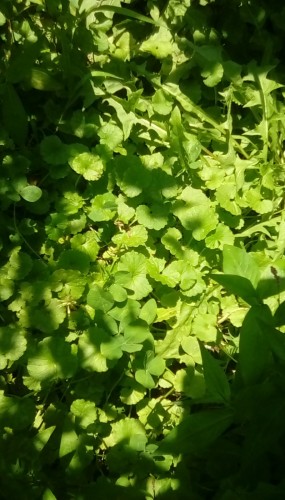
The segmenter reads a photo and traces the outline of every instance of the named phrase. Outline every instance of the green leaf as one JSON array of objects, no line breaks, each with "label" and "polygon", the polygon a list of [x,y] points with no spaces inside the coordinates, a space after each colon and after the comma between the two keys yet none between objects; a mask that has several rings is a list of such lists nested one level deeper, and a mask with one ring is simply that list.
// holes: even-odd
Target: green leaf
[{"label": "green leaf", "polygon": [[114,301],[113,297],[110,292],[107,291],[103,289],[97,285],[92,285],[89,290],[87,297],[87,304],[96,310],[101,310],[105,312],[106,313],[107,312],[113,307]]},{"label": "green leaf", "polygon": [[149,207],[145,205],[141,205],[137,207],[136,212],[136,217],[138,222],[149,229],[159,230],[166,226],[168,218],[168,209],[162,205],[155,204]]},{"label": "green leaf", "polygon": [[205,379],[206,385],[207,390],[210,396],[213,397],[214,401],[218,403],[229,403],[231,398],[231,393],[229,383],[226,375],[222,368],[219,364],[200,342],[200,346],[203,364],[203,371]]},{"label": "green leaf", "polygon": [[16,361],[23,355],[26,350],[27,343],[26,336],[26,332],[14,324],[11,325],[0,327],[0,369],[4,369],[6,367],[7,361]]},{"label": "green leaf", "polygon": [[117,201],[115,196],[112,193],[108,192],[101,195],[96,195],[92,203],[88,216],[92,221],[97,222],[112,220],[115,215],[117,208]]},{"label": "green leaf", "polygon": [[174,204],[173,208],[173,212],[180,220],[183,226],[188,230],[192,231],[193,237],[199,241],[204,239],[211,231],[215,229],[218,223],[218,219],[210,201],[201,190],[191,188],[190,186],[185,188]]},{"label": "green leaf", "polygon": [[[123,337],[120,335],[110,339],[108,342],[103,342],[101,345],[100,350],[102,355],[108,359],[112,360],[116,360],[121,358],[123,354],[122,346],[124,342]],[[133,352],[135,352],[135,348]]]},{"label": "green leaf", "polygon": [[218,274],[210,274],[210,277],[224,287],[228,292],[238,296],[246,302],[251,305],[258,305],[261,301],[259,295],[257,291],[249,280],[241,276],[236,275]]},{"label": "green leaf", "polygon": [[152,298],[147,301],[143,306],[140,313],[140,319],[144,320],[145,321],[150,325],[154,322],[157,315],[157,305],[156,300]]},{"label": "green leaf", "polygon": [[[155,387],[156,383],[152,376],[156,376],[158,377],[164,373],[165,367],[165,360],[159,356],[154,355],[153,351],[147,351],[143,358],[141,360],[135,373],[135,380],[145,387],[151,389]],[[139,367],[143,364],[143,368]]]},{"label": "green leaf", "polygon": [[42,190],[37,186],[31,185],[27,186],[26,185],[23,189],[19,190],[19,193],[22,197],[25,200],[33,203],[37,201],[41,198],[42,194]]},{"label": "green leaf", "polygon": [[165,94],[164,93],[162,89],[158,89],[155,93],[152,99],[153,107],[154,111],[162,115],[167,115],[171,113],[173,105],[173,101]]},{"label": "green leaf", "polygon": [[228,245],[224,245],[223,252],[223,271],[225,274],[236,275],[245,278],[251,282],[254,288],[256,287],[260,278],[260,271],[259,267],[251,254],[249,254],[243,249],[234,246]]},{"label": "green leaf", "polygon": [[93,424],[97,419],[97,410],[94,402],[83,399],[77,399],[72,402],[70,409],[71,413],[75,416],[76,420],[76,424],[78,424],[81,428],[86,429],[89,425]]},{"label": "green leaf", "polygon": [[21,310],[19,315],[19,319],[24,328],[32,327],[37,329],[44,333],[51,334],[55,332],[63,322],[66,317],[66,309],[63,303],[59,300],[55,298],[52,298],[42,305],[41,308],[32,304],[28,304],[25,308]]},{"label": "green leaf", "polygon": [[123,245],[127,247],[137,247],[141,245],[144,245],[148,238],[148,234],[144,226],[140,225],[135,225],[126,231],[119,233],[112,237],[112,240],[115,244],[120,246]]},{"label": "green leaf", "polygon": [[29,375],[34,379],[40,382],[50,382],[61,379],[71,378],[75,373],[77,369],[77,361],[76,356],[72,353],[70,345],[65,342],[63,338],[56,336],[58,337],[47,337],[43,340],[39,342],[35,351],[29,358],[27,368]]},{"label": "green leaf", "polygon": [[205,85],[209,87],[213,87],[217,85],[222,79],[224,71],[223,68],[222,64],[218,62],[212,63],[214,62],[211,63],[206,65],[204,70],[202,71],[201,75],[205,78],[203,81]]},{"label": "green leaf", "polygon": [[116,302],[125,302],[127,299],[128,295],[126,290],[120,285],[116,283],[113,283],[109,288],[109,290],[112,296]]},{"label": "green leaf", "polygon": [[112,428],[111,434],[103,439],[108,448],[122,442],[131,444],[130,443],[134,436],[138,435],[138,436],[142,435],[145,436],[145,431],[143,425],[136,419],[127,417],[125,418],[113,423]]},{"label": "green leaf", "polygon": [[218,333],[217,328],[217,319],[214,314],[206,313],[200,313],[193,319],[191,334],[196,336],[200,340],[204,342],[216,342]]},{"label": "green leaf", "polygon": [[239,353],[238,370],[245,385],[253,385],[261,382],[268,368],[270,360],[270,351],[264,327],[260,320],[270,324],[271,316],[267,305],[260,305],[258,306],[252,306],[245,317],[240,333]]},{"label": "green leaf", "polygon": [[285,289],[285,277],[284,260],[273,262],[273,265],[267,266],[263,271],[257,286],[257,291],[262,300],[275,295],[280,295]]},{"label": "green leaf", "polygon": [[85,274],[89,271],[90,261],[89,257],[86,253],[79,250],[70,249],[65,251],[61,252],[58,262],[58,267],[64,269],[77,270]]},{"label": "green leaf", "polygon": [[116,147],[120,145],[124,139],[122,130],[116,125],[115,125],[111,123],[106,123],[99,129],[98,134],[100,138],[100,143],[105,145],[112,151],[116,149]]},{"label": "green leaf", "polygon": [[96,181],[102,177],[104,170],[104,164],[102,160],[99,155],[94,154],[86,152],[83,152],[69,160],[69,164],[72,169],[77,173],[83,176],[86,180],[91,181]]},{"label": "green leaf", "polygon": [[56,291],[60,299],[64,299],[68,301],[74,300],[78,300],[82,295],[85,289],[86,283],[86,279],[79,271],[73,270],[75,271],[69,270],[59,269],[52,273],[51,278],[51,290]]},{"label": "green leaf", "polygon": [[3,97],[2,102],[2,111],[5,127],[10,136],[17,146],[23,146],[27,140],[28,128],[28,121],[25,109],[21,100],[13,85],[6,83],[4,89]]},{"label": "green leaf", "polygon": [[48,164],[53,165],[63,165],[68,161],[69,155],[68,149],[66,145],[62,143],[59,137],[54,135],[44,137],[40,145],[40,151],[43,158]]},{"label": "green leaf", "polygon": [[167,28],[162,26],[158,30],[155,34],[151,35],[148,39],[141,44],[140,50],[144,52],[148,52],[159,59],[163,59],[172,54],[173,50],[173,45],[172,36],[171,32]]},{"label": "green leaf", "polygon": [[192,357],[196,364],[202,364],[202,360],[200,346],[198,340],[198,339],[191,335],[192,336],[183,337],[181,341],[181,346],[186,353]]},{"label": "green leaf", "polygon": [[95,327],[90,327],[87,332],[82,334],[79,339],[79,351],[78,356],[79,360],[79,364],[82,368],[90,371],[101,372],[106,372],[109,367],[109,363],[104,355],[102,354],[100,349],[102,344],[110,342],[110,336],[103,330],[99,328]]},{"label": "green leaf", "polygon": [[59,449],[59,458],[61,458],[75,451],[77,448],[79,441],[78,436],[75,431],[73,423],[66,417],[63,425],[62,432]]},{"label": "green leaf", "polygon": [[140,369],[136,371],[135,376],[136,381],[144,387],[148,389],[153,389],[156,385],[156,384],[153,378],[148,370],[144,369]]},{"label": "green leaf", "polygon": [[142,348],[142,343],[150,337],[150,333],[149,328],[147,322],[141,319],[138,319],[134,321],[125,326],[124,331],[124,341],[122,345],[122,350],[129,353],[134,352],[140,351]]},{"label": "green leaf", "polygon": [[186,455],[196,454],[210,445],[230,426],[233,420],[232,410],[227,409],[214,409],[216,410],[201,411],[185,417],[183,421],[171,431],[167,435],[159,444],[158,448],[155,453],[158,455],[169,453],[176,456],[182,453]]},{"label": "green leaf", "polygon": [[284,301],[280,303],[274,314],[274,325],[278,327],[279,326],[281,326],[285,325],[285,301]]},{"label": "green leaf", "polygon": [[88,231],[83,234],[78,234],[74,236],[71,240],[71,245],[72,249],[79,250],[86,253],[89,257],[91,262],[96,261],[98,253],[100,248],[98,242],[98,237],[95,231]]},{"label": "green leaf", "polygon": [[44,91],[49,91],[47,92],[53,91],[60,90],[62,86],[61,85],[51,74],[46,71],[35,68],[32,68],[29,73],[27,80],[31,87],[37,90]]},{"label": "green leaf", "polygon": [[21,430],[29,428],[33,423],[36,411],[35,404],[31,398],[24,398],[9,396],[5,396],[3,391],[0,391],[0,424],[1,428],[5,427],[9,427],[15,430]]},{"label": "green leaf", "polygon": [[122,256],[118,264],[118,271],[120,272],[115,273],[115,281],[122,286],[132,291],[132,299],[139,300],[147,296],[151,291],[151,287],[146,277],[146,257],[138,252],[132,251]]},{"label": "green leaf", "polygon": [[20,251],[20,247],[15,247],[11,253],[9,262],[10,266],[8,268],[8,274],[7,272],[9,278],[15,280],[21,280],[28,275],[32,268],[32,260],[30,256],[24,252]]}]

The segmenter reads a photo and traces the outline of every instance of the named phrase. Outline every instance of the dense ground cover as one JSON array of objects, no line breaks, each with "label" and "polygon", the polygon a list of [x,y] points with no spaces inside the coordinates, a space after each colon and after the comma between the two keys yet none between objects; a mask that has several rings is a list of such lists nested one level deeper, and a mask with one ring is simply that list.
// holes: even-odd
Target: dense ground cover
[{"label": "dense ground cover", "polygon": [[135,499],[237,499],[284,498],[284,385],[285,377],[284,308],[285,273],[284,166],[284,69],[281,64],[284,41],[285,9],[273,1],[208,1],[32,0],[5,2],[0,5],[0,95],[1,107],[0,140],[1,167],[0,172],[1,213],[0,236],[0,471],[4,498],[53,500],[102,498]]}]

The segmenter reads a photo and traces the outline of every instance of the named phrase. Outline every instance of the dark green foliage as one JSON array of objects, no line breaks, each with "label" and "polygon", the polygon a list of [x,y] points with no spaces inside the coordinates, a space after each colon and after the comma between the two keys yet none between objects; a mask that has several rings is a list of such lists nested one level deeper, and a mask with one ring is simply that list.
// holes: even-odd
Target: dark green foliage
[{"label": "dark green foliage", "polygon": [[285,11],[276,1],[175,0],[161,1],[61,0],[2,0],[0,7],[0,454],[1,495],[11,499],[76,500],[111,497],[118,499],[236,499],[284,498],[285,285],[284,158],[284,70],[282,66]]}]

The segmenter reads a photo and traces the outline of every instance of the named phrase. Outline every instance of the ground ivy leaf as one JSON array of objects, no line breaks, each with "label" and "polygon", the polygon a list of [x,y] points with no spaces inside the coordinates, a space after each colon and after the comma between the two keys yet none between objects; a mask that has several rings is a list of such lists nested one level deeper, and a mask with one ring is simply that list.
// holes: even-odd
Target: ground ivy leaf
[{"label": "ground ivy leaf", "polygon": [[189,186],[183,190],[183,191],[174,204],[173,208],[173,212],[180,220],[182,224],[187,230],[191,230],[194,238],[199,241],[203,239],[214,229],[215,229],[218,223],[218,218],[212,205],[211,202],[202,191]]},{"label": "ground ivy leaf", "polygon": [[51,290],[58,292],[59,299],[76,300],[80,298],[84,291],[86,284],[86,278],[82,275],[80,271],[59,269],[52,273],[51,278]]},{"label": "ground ivy leaf", "polygon": [[122,142],[124,138],[122,130],[116,125],[111,123],[106,123],[100,128],[98,132],[97,132],[100,138],[100,143],[106,145],[111,151],[115,150],[117,146],[119,146]]},{"label": "ground ivy leaf", "polygon": [[115,196],[112,193],[108,192],[101,195],[97,195],[92,202],[88,216],[92,221],[97,222],[112,220],[115,215],[117,208],[117,201]]},{"label": "ground ivy leaf", "polygon": [[178,229],[174,228],[168,228],[166,232],[162,237],[161,240],[166,249],[170,251],[170,253],[178,258],[183,258],[184,254],[181,243],[179,243],[179,241],[182,237],[181,233]]},{"label": "ground ivy leaf", "polygon": [[33,263],[31,257],[26,253],[21,251],[19,247],[15,247],[11,253],[9,261],[9,265],[7,274],[10,279],[15,280],[21,280],[28,275],[32,268]]},{"label": "ground ivy leaf", "polygon": [[72,377],[75,373],[77,369],[77,361],[76,356],[72,353],[70,345],[66,343],[62,337],[53,337],[47,337],[38,343],[34,353],[33,352],[29,358],[27,368],[29,375],[34,379],[41,382],[51,382],[60,379],[64,379]]},{"label": "ground ivy leaf", "polygon": [[75,417],[75,421],[81,428],[86,429],[90,425],[94,423],[97,419],[97,410],[94,402],[81,399],[77,399],[72,402],[70,407],[70,411]]},{"label": "ground ivy leaf", "polygon": [[57,200],[55,205],[57,210],[60,212],[64,213],[66,215],[73,215],[75,214],[83,207],[84,203],[83,197],[79,195],[76,191],[66,191],[63,196]]},{"label": "ground ivy leaf", "polygon": [[156,204],[158,205],[153,205],[149,206],[143,205],[138,206],[136,210],[136,217],[138,222],[149,229],[159,230],[167,225],[168,215],[168,210],[165,206]]},{"label": "ground ivy leaf", "polygon": [[134,155],[129,155],[127,156],[115,157],[114,162],[116,173],[117,181],[118,185],[125,195],[131,198],[138,196],[142,191],[148,187],[151,182],[151,172],[146,169],[138,157]]},{"label": "ground ivy leaf", "polygon": [[32,327],[36,328],[45,333],[50,334],[57,330],[60,324],[65,320],[66,316],[66,310],[64,306],[61,301],[53,297],[49,302],[43,305],[39,308],[36,306],[29,305],[23,309],[21,309],[18,315],[20,323],[25,327]]},{"label": "ground ivy leaf", "polygon": [[64,269],[77,270],[84,274],[88,273],[90,265],[90,260],[88,255],[82,251],[73,249],[69,249],[61,252],[58,262],[58,267]]},{"label": "ground ivy leaf", "polygon": [[104,164],[99,155],[94,154],[92,153],[84,152],[69,160],[69,164],[72,169],[77,173],[83,176],[87,180],[92,181],[96,181],[102,177],[104,170]]},{"label": "ground ivy leaf", "polygon": [[273,204],[272,200],[266,199],[265,200],[258,189],[248,189],[244,194],[244,198],[247,202],[250,207],[251,208],[256,212],[260,214],[272,213],[273,209]]},{"label": "ground ivy leaf", "polygon": [[117,199],[117,203],[118,219],[124,223],[126,225],[135,214],[135,209],[132,207],[128,206],[123,195],[120,194]]},{"label": "ground ivy leaf", "polygon": [[112,237],[112,240],[115,244],[120,246],[123,245],[127,247],[137,247],[141,245],[144,245],[147,240],[148,236],[147,231],[144,226],[140,225],[136,225],[125,231],[124,231]]},{"label": "ground ivy leaf", "polygon": [[145,389],[143,389],[139,383],[133,378],[127,377],[125,377],[122,383],[122,388],[120,394],[120,398],[123,403],[128,405],[132,405],[137,403],[143,399],[145,393]]},{"label": "ground ivy leaf", "polygon": [[150,293],[152,289],[146,277],[146,257],[138,252],[132,251],[127,253],[121,257],[117,267],[118,272],[115,275],[115,281],[127,289],[129,289],[133,291],[132,298],[138,300],[142,299]]},{"label": "ground ivy leaf", "polygon": [[31,426],[34,420],[36,412],[35,404],[31,398],[25,398],[9,396],[4,396],[4,391],[0,391],[0,425],[2,429],[5,427],[9,427],[15,430],[22,430]]},{"label": "ground ivy leaf", "polygon": [[222,248],[224,244],[233,245],[235,239],[234,235],[228,226],[226,226],[223,224],[218,224],[216,229],[215,232],[207,236],[205,240],[206,246],[211,249]]},{"label": "ground ivy leaf", "polygon": [[56,135],[52,135],[44,138],[40,145],[40,151],[43,158],[48,164],[53,165],[62,165],[68,161],[69,155],[68,145],[63,144],[59,137],[55,136]]},{"label": "ground ivy leaf", "polygon": [[233,215],[241,215],[241,209],[235,200],[236,194],[236,184],[234,181],[232,182],[225,178],[225,181],[217,188],[216,193],[216,199],[220,206],[229,212]]},{"label": "ground ivy leaf", "polygon": [[95,327],[91,327],[80,336],[78,345],[79,349],[78,354],[79,364],[81,368],[91,371],[100,372],[106,372],[109,368],[110,365],[105,356],[101,353],[100,348],[103,343],[109,341],[110,337],[105,331],[100,328]]},{"label": "ground ivy leaf", "polygon": [[7,361],[15,361],[19,359],[23,355],[26,350],[27,342],[25,335],[25,331],[14,324],[12,324],[4,327],[0,327],[0,369],[4,369],[6,367]]},{"label": "ground ivy leaf", "polygon": [[3,301],[7,300],[8,299],[13,295],[14,291],[14,280],[5,277],[1,271],[0,278],[0,300]]},{"label": "ground ivy leaf", "polygon": [[105,290],[97,285],[95,284],[90,287],[87,297],[87,304],[96,310],[101,310],[105,312],[105,313],[111,309],[114,303],[114,301],[113,297],[109,291]]},{"label": "ground ivy leaf", "polygon": [[199,315],[195,317],[192,324],[192,328],[191,333],[197,337],[200,340],[204,342],[217,342],[217,319],[216,315],[207,313],[199,313]]},{"label": "ground ivy leaf", "polygon": [[83,234],[78,234],[73,237],[70,241],[72,249],[79,250],[86,253],[89,257],[91,262],[95,262],[97,260],[97,256],[100,248],[98,242],[98,237],[95,231],[88,231]]},{"label": "ground ivy leaf", "polygon": [[112,427],[112,431],[110,435],[104,438],[104,441],[107,447],[111,447],[117,444],[122,442],[127,444],[131,444],[130,443],[134,435],[140,436],[141,435],[145,436],[145,430],[143,426],[137,419],[127,417],[125,418],[113,423]]}]

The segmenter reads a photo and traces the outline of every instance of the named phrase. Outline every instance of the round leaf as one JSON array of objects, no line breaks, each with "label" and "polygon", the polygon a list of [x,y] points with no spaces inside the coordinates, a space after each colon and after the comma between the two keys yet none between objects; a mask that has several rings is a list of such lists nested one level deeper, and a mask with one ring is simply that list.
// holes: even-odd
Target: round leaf
[{"label": "round leaf", "polygon": [[41,198],[42,194],[42,190],[37,186],[31,185],[27,185],[29,186],[24,187],[19,193],[25,201],[32,202],[32,203],[37,201]]}]

